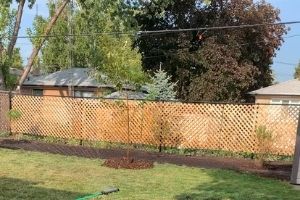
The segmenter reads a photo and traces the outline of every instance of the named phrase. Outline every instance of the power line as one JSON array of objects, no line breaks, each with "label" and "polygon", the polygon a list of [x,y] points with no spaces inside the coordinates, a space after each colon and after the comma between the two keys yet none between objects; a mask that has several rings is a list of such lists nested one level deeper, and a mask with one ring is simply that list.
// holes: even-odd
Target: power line
[{"label": "power line", "polygon": [[211,30],[216,30],[227,29],[246,28],[258,27],[265,26],[270,26],[285,25],[296,24],[300,24],[300,21],[289,21],[287,22],[269,23],[251,24],[238,25],[228,26],[209,27],[198,28],[180,29],[163,30],[147,31],[139,31],[138,33],[142,35],[143,34],[150,34],[170,33],[187,32],[192,31]]},{"label": "power line", "polygon": [[[85,36],[93,36],[98,34],[96,33],[94,33],[89,34],[69,34],[66,36],[79,36],[79,35],[84,37]],[[296,37],[300,37],[300,34],[296,34],[294,35],[282,37],[285,39],[293,38]],[[26,38],[34,38],[43,37],[41,36],[19,36],[23,38],[23,39]],[[49,35],[49,37],[64,37],[67,35]],[[31,43],[22,43],[18,42],[15,44],[24,45],[34,45]],[[265,41],[260,41],[262,42],[255,42],[258,43],[265,43]],[[119,32],[112,32],[112,34],[116,34]],[[250,44],[248,43],[242,43],[244,44],[240,44],[243,45]]]},{"label": "power line", "polygon": [[[16,42],[17,45],[28,46],[32,46],[35,44],[30,43]],[[283,37],[284,39],[288,39],[296,37],[300,37],[300,34],[296,34],[292,35]],[[259,42],[255,42],[255,44],[265,43],[267,41],[261,41]],[[252,43],[243,43],[241,44],[240,45],[240,46],[244,46]],[[183,47],[182,49],[184,49]]]},{"label": "power line", "polygon": [[[73,34],[69,34],[49,35],[45,35],[27,36],[18,36],[15,38],[26,39],[43,38],[63,37],[86,37],[100,35],[134,35],[137,33],[135,32],[100,32],[98,33],[87,33]],[[15,36],[5,36],[0,38],[6,39],[10,39],[14,37]]]},{"label": "power line", "polygon": [[292,35],[284,37],[282,38],[290,38],[299,37],[300,35],[300,34],[296,34]]},{"label": "power line", "polygon": [[[291,21],[287,22],[270,23],[252,24],[247,24],[241,25],[227,26],[207,27],[198,28],[182,29],[164,30],[146,31],[142,31],[134,32],[136,31],[122,32],[108,32],[88,33],[73,34],[55,35],[47,35],[27,36],[16,36],[16,38],[29,38],[27,39],[36,38],[41,38],[46,37],[44,38],[59,37],[72,37],[70,36],[79,37],[86,37],[98,35],[134,35],[143,36],[147,35],[164,34],[172,33],[185,32],[194,31],[207,30],[215,30],[230,29],[245,28],[249,28],[265,26],[289,25],[292,24],[300,24],[300,21]],[[5,39],[9,39],[15,37],[13,36],[4,36],[1,38]]]},{"label": "power line", "polygon": [[285,62],[279,61],[274,61],[274,63],[282,64],[296,67],[298,64],[294,63]]}]

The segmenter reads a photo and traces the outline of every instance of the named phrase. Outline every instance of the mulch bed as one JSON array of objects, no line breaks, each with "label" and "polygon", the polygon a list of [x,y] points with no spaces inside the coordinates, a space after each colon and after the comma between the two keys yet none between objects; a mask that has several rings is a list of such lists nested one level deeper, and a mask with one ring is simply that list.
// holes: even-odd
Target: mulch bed
[{"label": "mulch bed", "polygon": [[[172,154],[149,152],[138,150],[130,150],[130,156],[136,160],[133,161],[146,161],[151,163],[155,162],[160,163],[167,163],[192,167],[224,169],[234,170],[240,172],[254,173],[264,177],[269,177],[284,180],[289,180],[291,172],[291,164],[288,165],[283,168],[279,167],[275,168],[270,164],[266,167],[257,166],[254,160],[218,157],[196,156],[188,156]],[[18,141],[10,139],[4,139],[0,141],[0,148],[19,149],[30,151],[34,151],[58,154],[91,158],[109,159],[108,163],[115,166],[115,168],[125,165],[120,162],[126,155],[126,149],[101,149],[89,147],[54,144],[23,140]]]},{"label": "mulch bed", "polygon": [[122,158],[113,158],[105,160],[104,164],[102,165],[104,166],[117,169],[145,169],[152,168],[154,167],[153,162],[141,160],[139,160],[132,158],[128,158],[124,157]]}]

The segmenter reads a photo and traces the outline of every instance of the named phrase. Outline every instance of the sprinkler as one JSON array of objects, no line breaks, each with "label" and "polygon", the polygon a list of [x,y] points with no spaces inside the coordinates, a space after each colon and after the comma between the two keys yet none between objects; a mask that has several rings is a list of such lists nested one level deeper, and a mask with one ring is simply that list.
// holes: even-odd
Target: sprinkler
[{"label": "sprinkler", "polygon": [[100,192],[98,192],[82,197],[75,199],[78,200],[87,200],[95,198],[102,195],[107,195],[111,193],[117,192],[120,190],[117,188],[113,187],[110,187],[106,188]]}]

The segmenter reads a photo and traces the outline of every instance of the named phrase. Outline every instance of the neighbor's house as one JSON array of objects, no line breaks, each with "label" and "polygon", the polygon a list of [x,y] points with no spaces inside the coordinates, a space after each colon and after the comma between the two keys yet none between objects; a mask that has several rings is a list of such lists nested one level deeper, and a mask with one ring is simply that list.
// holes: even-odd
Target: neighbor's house
[{"label": "neighbor's house", "polygon": [[15,76],[19,78],[20,76],[21,78],[21,74],[22,75],[24,70],[15,68],[10,68],[10,74]]},{"label": "neighbor's house", "polygon": [[268,104],[300,104],[300,80],[296,79],[294,79],[267,87],[256,90],[249,93],[250,94],[255,96],[255,103]]},{"label": "neighbor's house", "polygon": [[[91,70],[87,68],[72,68],[65,70],[56,72],[51,74],[38,76],[30,76],[24,83],[21,88],[21,94],[29,95],[42,96],[51,96],[74,97],[103,97],[112,93],[116,91],[115,85],[108,83],[106,75],[102,77],[102,81],[98,81],[91,76]],[[124,87],[123,90],[134,90],[133,87]]]}]

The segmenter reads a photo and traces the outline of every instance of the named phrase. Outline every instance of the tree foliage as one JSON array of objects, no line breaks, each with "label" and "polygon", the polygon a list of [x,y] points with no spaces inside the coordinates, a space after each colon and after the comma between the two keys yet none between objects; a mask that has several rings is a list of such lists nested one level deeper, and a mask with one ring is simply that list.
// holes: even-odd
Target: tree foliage
[{"label": "tree foliage", "polygon": [[[19,48],[13,48],[11,58],[8,54],[7,56],[7,51],[11,38],[7,37],[12,35],[15,23],[15,18],[17,11],[13,9],[9,9],[13,1],[11,0],[4,0],[0,2],[0,88],[3,89],[9,89],[15,84],[16,78],[12,75],[9,72],[11,67],[21,69],[23,64]],[[31,1],[32,4],[35,1]]]},{"label": "tree foliage", "polygon": [[295,66],[294,78],[296,79],[300,79],[300,61],[296,67]]},{"label": "tree foliage", "polygon": [[[139,83],[144,79],[144,74],[142,70],[141,57],[137,50],[132,48],[133,46],[132,42],[133,40],[132,36],[128,35],[117,34],[118,32],[127,31],[132,31],[135,29],[129,26],[129,17],[125,17],[123,1],[112,1],[106,0],[98,1],[88,0],[79,2],[80,9],[75,7],[72,11],[71,8],[64,10],[53,29],[51,34],[55,35],[84,34],[90,34],[87,36],[54,37],[50,37],[42,48],[39,65],[45,72],[52,72],[72,67],[89,67],[94,69],[94,75],[99,78],[104,73],[108,74],[111,80],[118,84],[124,84],[129,81]],[[33,28],[28,30],[29,35],[41,35],[44,25],[50,20],[39,16],[34,21]],[[57,4],[49,4],[50,17]],[[38,43],[40,39],[36,38],[31,40],[33,44]],[[116,34],[96,34],[101,32],[105,33],[112,32]]]},{"label": "tree foliage", "polygon": [[153,77],[151,77],[151,83],[149,83],[147,84],[148,94],[147,98],[151,100],[165,100],[163,101],[170,100],[174,100],[176,96],[175,88],[176,84],[171,82],[171,77],[167,75],[167,73],[160,68],[157,72],[155,72]]},{"label": "tree foliage", "polygon": [[[272,69],[271,71],[272,58],[283,41],[282,37],[287,31],[284,25],[278,25],[276,26],[263,26],[248,28],[222,29],[205,31],[190,31],[177,33],[159,34],[150,34],[142,35],[137,39],[136,44],[142,54],[143,66],[144,70],[155,72],[160,62],[163,62],[164,69],[174,80],[178,80],[177,89],[178,98],[189,100],[238,101],[244,98],[247,92],[262,87],[272,84]],[[177,29],[223,26],[229,26],[245,24],[272,23],[279,22],[279,11],[264,1],[254,2],[251,0],[213,0],[206,2],[199,0],[188,0],[184,1],[170,0],[165,1],[159,0],[151,1],[140,1],[135,17],[142,31],[154,30]]]}]

